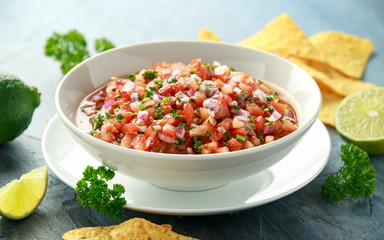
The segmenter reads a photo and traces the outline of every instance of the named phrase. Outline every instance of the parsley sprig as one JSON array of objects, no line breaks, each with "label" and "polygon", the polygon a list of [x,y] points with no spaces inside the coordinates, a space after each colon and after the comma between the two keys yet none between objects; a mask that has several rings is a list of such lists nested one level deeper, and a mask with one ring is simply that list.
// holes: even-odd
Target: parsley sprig
[{"label": "parsley sprig", "polygon": [[[337,174],[330,175],[326,180],[322,186],[321,195],[325,200],[336,203],[349,197],[353,199],[356,199],[360,197],[368,197],[370,200],[375,191],[375,187],[377,183],[375,170],[369,159],[367,152],[352,144],[345,144],[340,147],[342,152],[341,159],[344,163],[340,168]],[[372,213],[372,209],[370,205],[371,214]]]},{"label": "parsley sprig", "polygon": [[89,166],[84,170],[82,179],[78,181],[76,187],[75,191],[78,195],[77,196],[77,201],[85,207],[93,207],[97,212],[101,212],[107,215],[111,218],[118,219],[122,218],[124,211],[123,207],[126,203],[125,198],[121,196],[125,191],[124,187],[119,184],[113,184],[112,189],[108,188],[107,182],[115,177],[115,172],[111,169],[109,169],[102,165],[96,169],[91,166]]},{"label": "parsley sprig", "polygon": [[[51,37],[47,39],[45,47],[44,46],[46,56],[53,58],[61,63],[61,69],[63,74],[65,74],[71,70],[75,66],[84,60],[90,57],[90,53],[87,47],[87,42],[84,36],[79,32],[75,30],[72,30],[67,33],[62,34],[58,33],[53,33]],[[95,39],[95,51],[98,53],[115,47],[114,44],[105,38]]]}]

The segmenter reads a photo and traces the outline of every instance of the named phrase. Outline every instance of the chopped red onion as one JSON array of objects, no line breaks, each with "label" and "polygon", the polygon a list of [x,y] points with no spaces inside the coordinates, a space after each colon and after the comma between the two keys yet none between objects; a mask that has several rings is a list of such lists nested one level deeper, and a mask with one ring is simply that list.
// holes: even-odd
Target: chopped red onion
[{"label": "chopped red onion", "polygon": [[232,109],[231,107],[230,112],[236,115],[240,115],[240,113],[239,109],[233,108]]},{"label": "chopped red onion", "polygon": [[272,122],[273,121],[277,121],[281,116],[281,115],[278,111],[274,111],[270,117],[267,119]]},{"label": "chopped red onion", "polygon": [[131,102],[133,102],[137,101],[138,97],[138,93],[136,92],[135,92],[131,94],[130,99],[131,97]]},{"label": "chopped red onion", "polygon": [[203,107],[207,108],[213,111],[215,111],[215,107],[218,106],[219,101],[215,99],[210,98],[203,101]]},{"label": "chopped red onion", "polygon": [[181,75],[181,71],[178,69],[174,71],[173,70],[172,75],[174,77],[176,77]]},{"label": "chopped red onion", "polygon": [[243,109],[239,109],[241,115],[246,116],[246,117],[250,116],[250,113],[247,111]]},{"label": "chopped red onion", "polygon": [[232,107],[235,107],[239,104],[235,101],[232,101],[227,104]]},{"label": "chopped red onion", "polygon": [[263,134],[272,134],[274,131],[274,127],[271,123],[271,125],[268,125],[264,127]]},{"label": "chopped red onion", "polygon": [[150,137],[146,139],[146,149],[148,149],[153,139],[154,138]]},{"label": "chopped red onion", "polygon": [[194,96],[195,94],[195,92],[192,88],[187,91],[187,92],[189,96]]},{"label": "chopped red onion", "polygon": [[148,111],[139,111],[137,114],[137,119],[140,119],[144,121],[147,121],[148,117]]},{"label": "chopped red onion", "polygon": [[161,102],[163,100],[163,96],[162,96],[158,94],[154,94],[153,97],[153,99],[157,102]]},{"label": "chopped red onion", "polygon": [[188,103],[190,100],[191,99],[187,96],[183,96],[185,97],[180,98],[180,102],[183,103]]},{"label": "chopped red onion", "polygon": [[182,140],[183,138],[184,140],[185,130],[183,127],[179,126],[176,128],[176,134],[178,138]]},{"label": "chopped red onion", "polygon": [[236,86],[233,90],[233,92],[237,93],[235,94],[240,94],[241,93],[241,89],[237,87]]},{"label": "chopped red onion", "polygon": [[239,116],[235,116],[234,118],[244,123],[245,123],[249,122],[249,118],[247,116],[241,115],[237,115]]},{"label": "chopped red onion", "polygon": [[116,81],[117,86],[118,85],[122,85],[123,84],[122,79],[121,81],[120,79]]},{"label": "chopped red onion", "polygon": [[105,99],[105,97],[106,95],[104,91],[100,90],[100,92],[93,96],[93,100],[97,101],[100,100]]},{"label": "chopped red onion", "polygon": [[254,103],[259,103],[261,101],[260,98],[256,97],[252,97],[251,101]]},{"label": "chopped red onion", "polygon": [[109,100],[105,103],[104,104],[102,107],[105,109],[108,109],[114,102],[115,104],[115,100],[111,99]]},{"label": "chopped red onion", "polygon": [[147,130],[147,126],[138,126],[140,132],[145,132]]},{"label": "chopped red onion", "polygon": [[169,143],[177,143],[177,140],[174,138],[170,137],[166,135],[161,132],[158,132],[158,138],[162,141]]},{"label": "chopped red onion", "polygon": [[261,90],[259,89],[257,89],[253,91],[253,95],[254,97],[258,97],[262,102],[266,102],[266,94]]},{"label": "chopped red onion", "polygon": [[161,126],[160,125],[156,125],[151,127],[156,130],[161,130]]}]

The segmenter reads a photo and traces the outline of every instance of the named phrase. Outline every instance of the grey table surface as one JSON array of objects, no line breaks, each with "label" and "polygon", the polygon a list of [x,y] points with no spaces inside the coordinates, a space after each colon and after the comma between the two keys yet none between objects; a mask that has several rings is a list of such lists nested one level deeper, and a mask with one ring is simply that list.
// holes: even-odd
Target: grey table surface
[{"label": "grey table surface", "polygon": [[[148,41],[174,39],[197,39],[198,30],[202,27],[212,28],[225,42],[235,43],[257,32],[261,27],[281,13],[289,13],[301,29],[309,36],[318,32],[330,30],[342,31],[371,39],[376,44],[362,80],[384,85],[384,0],[347,0],[299,1],[269,0],[212,1],[200,0],[196,1],[174,0],[152,1],[115,0],[111,1],[70,0],[64,1],[34,0],[36,1],[0,0],[0,69],[17,75],[27,83],[36,86],[41,93],[41,104],[35,112],[29,128],[19,137],[13,141],[0,145],[0,187],[29,171],[45,164],[41,147],[42,134],[48,122],[56,113],[54,102],[55,90],[62,77],[58,63],[45,56],[43,48],[46,40],[53,32],[65,33],[75,28],[85,35],[91,49],[95,38],[106,37],[119,46]],[[19,221],[12,221],[0,217],[0,239],[60,239],[65,232],[74,228],[116,224],[134,217],[142,217],[158,224],[170,223],[176,232],[202,239],[384,239],[384,156],[372,156],[371,161],[376,169],[378,182],[376,192],[372,198],[373,208],[373,216],[369,215],[368,199],[345,200],[337,204],[325,202],[320,196],[321,185],[329,174],[335,173],[341,164],[339,146],[344,142],[332,127],[327,127],[331,139],[332,147],[329,161],[324,170],[309,184],[297,191],[283,198],[261,206],[239,212],[207,216],[173,216],[145,213],[130,210],[126,210],[122,220],[112,220],[90,209],[83,208],[76,200],[74,190],[60,181],[49,169],[49,182],[46,196],[36,211],[26,219]]]}]

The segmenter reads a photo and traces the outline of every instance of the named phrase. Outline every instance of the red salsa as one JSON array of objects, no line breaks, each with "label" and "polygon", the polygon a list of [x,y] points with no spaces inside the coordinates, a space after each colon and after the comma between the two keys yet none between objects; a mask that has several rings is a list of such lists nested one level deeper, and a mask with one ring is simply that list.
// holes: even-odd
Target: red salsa
[{"label": "red salsa", "polygon": [[274,141],[291,133],[298,128],[296,114],[291,104],[282,100],[279,93],[270,88],[260,79],[216,62],[208,64],[196,59],[187,64],[159,62],[150,69],[146,69],[121,77],[112,77],[110,82],[90,94],[81,102],[76,119],[78,127],[89,133],[94,137],[110,143],[137,150],[166,153],[189,154],[204,154],[236,151],[254,147]]}]

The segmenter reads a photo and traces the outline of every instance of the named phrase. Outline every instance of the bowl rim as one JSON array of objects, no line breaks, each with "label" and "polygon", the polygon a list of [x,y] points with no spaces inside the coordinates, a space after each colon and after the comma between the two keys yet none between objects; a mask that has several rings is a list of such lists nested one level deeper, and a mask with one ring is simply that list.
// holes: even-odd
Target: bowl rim
[{"label": "bowl rim", "polygon": [[[203,160],[235,157],[244,155],[257,154],[257,152],[267,151],[293,139],[298,137],[306,132],[311,127],[318,117],[322,103],[322,98],[320,90],[316,83],[310,75],[301,68],[292,62],[284,58],[266,51],[262,50],[230,43],[196,40],[185,40],[168,40],[150,41],[130,44],[114,48],[92,56],[78,64],[63,76],[55,91],[55,106],[58,114],[67,127],[77,135],[84,137],[93,144],[102,145],[110,150],[122,152],[128,155],[148,155],[148,157],[173,160],[178,159],[187,160]],[[311,118],[296,130],[288,135],[269,143],[254,147],[237,151],[221,153],[199,154],[179,154],[161,153],[144,151],[122,147],[114,144],[109,143],[93,137],[85,132],[81,131],[75,124],[66,117],[60,106],[59,97],[60,91],[73,72],[90,62],[95,61],[99,58],[117,51],[124,49],[146,46],[146,45],[177,44],[180,43],[187,44],[218,45],[235,48],[241,48],[260,53],[276,59],[296,68],[312,80],[315,85],[318,96],[318,105],[316,110]]]}]

